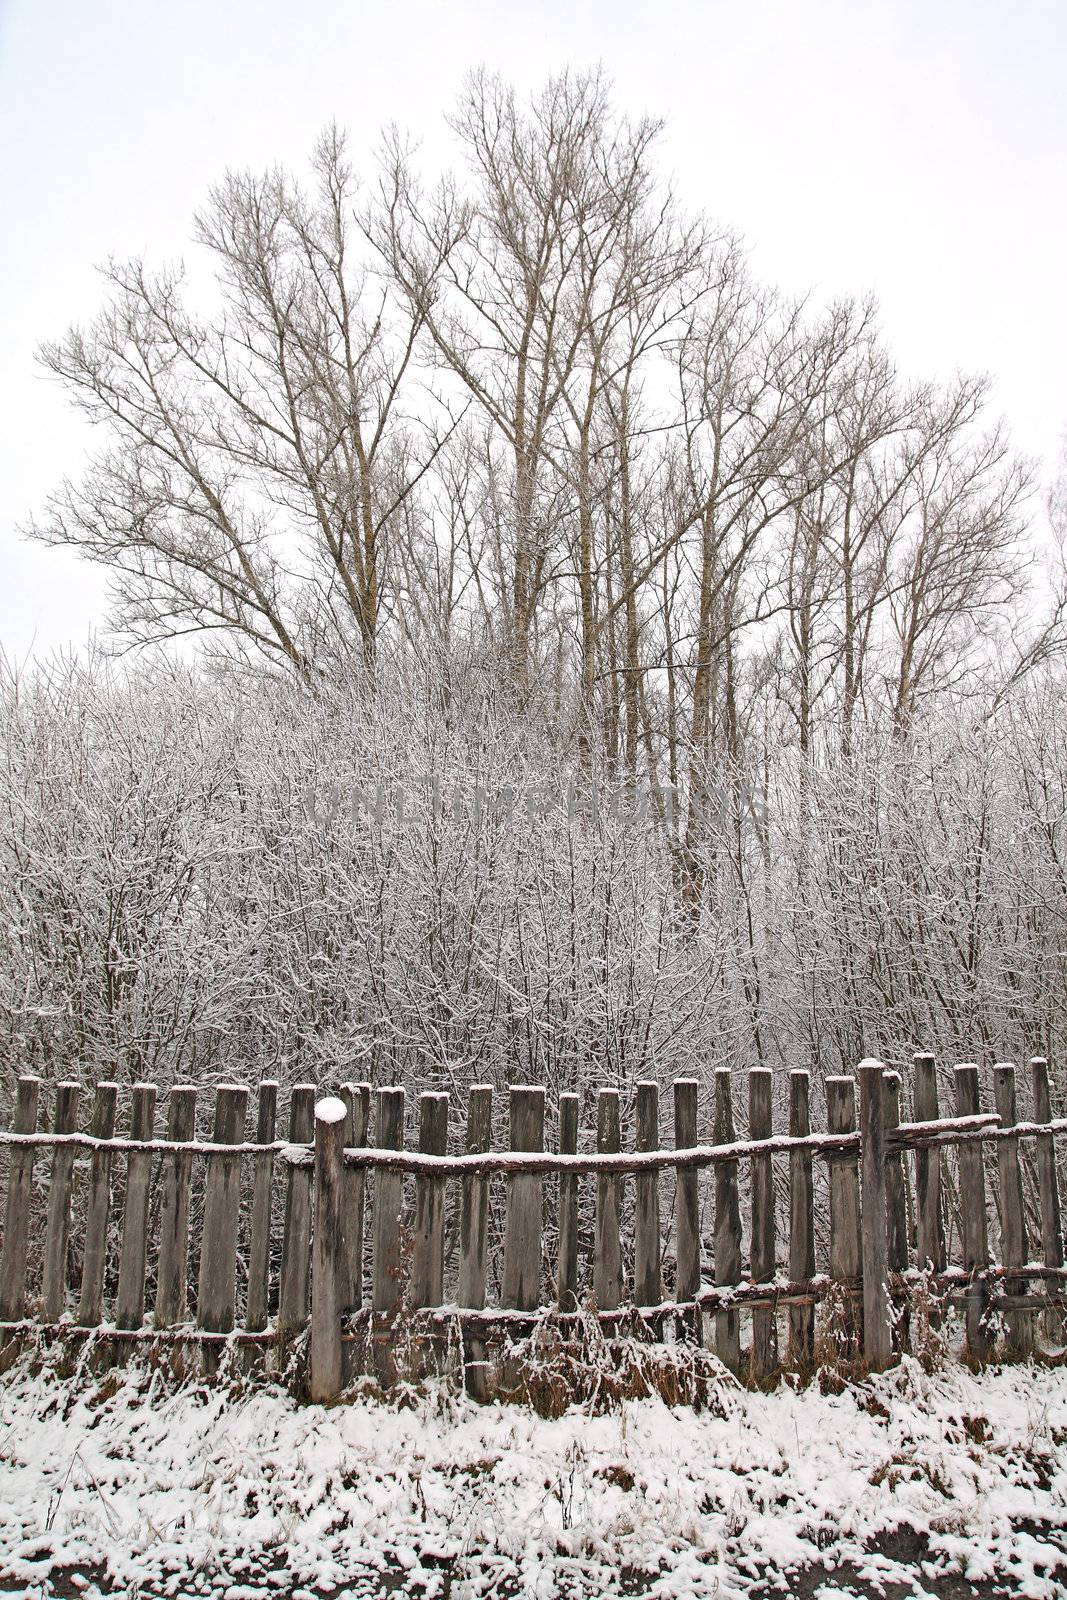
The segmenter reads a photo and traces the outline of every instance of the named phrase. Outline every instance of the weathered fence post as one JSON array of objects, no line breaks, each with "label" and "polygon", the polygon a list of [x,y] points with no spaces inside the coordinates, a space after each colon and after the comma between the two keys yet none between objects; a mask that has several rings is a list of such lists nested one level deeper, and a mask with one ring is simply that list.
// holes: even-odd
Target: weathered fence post
[{"label": "weathered fence post", "polygon": [[[272,1151],[268,1148],[253,1157],[253,1180],[245,1324],[248,1331],[258,1332],[266,1327],[268,1319],[270,1263],[270,1240],[274,1160]],[[277,1112],[278,1084],[275,1080],[262,1080],[258,1087],[256,1144],[269,1147],[275,1139]]]},{"label": "weathered fence post", "polygon": [[[941,1155],[938,1147],[915,1150],[915,1186],[916,1208],[917,1262],[920,1269],[938,1274],[944,1272],[946,1261],[945,1238],[941,1196]],[[913,1101],[915,1120],[921,1122],[937,1121],[939,1114],[935,1056],[927,1053],[919,1053],[914,1056],[914,1078]]]},{"label": "weathered fence post", "polygon": [[[216,1152],[206,1157],[203,1235],[199,1271],[197,1325],[207,1332],[228,1333],[234,1328],[236,1296],[236,1260],[241,1180],[241,1155]],[[245,1085],[221,1085],[217,1089],[212,1143],[227,1145],[242,1143],[249,1090]],[[218,1349],[209,1341],[202,1346],[201,1369],[209,1376],[218,1368]]]},{"label": "weathered fence post", "polygon": [[[597,1179],[597,1201],[595,1227],[593,1284],[596,1303],[599,1310],[616,1310],[621,1302],[623,1277],[621,1253],[620,1218],[621,1179],[615,1173],[599,1173]],[[599,1154],[617,1154],[621,1148],[620,1100],[618,1090],[602,1089],[598,1093],[597,1116],[597,1149]]]},{"label": "weathered fence post", "polygon": [[346,1274],[346,1255],[343,1212],[344,1180],[344,1128],[347,1109],[343,1100],[327,1096],[314,1107],[314,1209],[309,1392],[312,1402],[322,1403],[335,1399],[341,1390],[343,1377],[341,1322]]},{"label": "weathered fence post", "polygon": [[[160,1240],[154,1320],[156,1326],[163,1327],[184,1320],[186,1314],[188,1255],[189,1194],[192,1168],[192,1152],[177,1151],[163,1156],[161,1166],[162,1198],[160,1224]],[[176,1086],[169,1092],[167,1137],[170,1142],[187,1142],[195,1139],[196,1088],[190,1086]]]},{"label": "weathered fence post", "polygon": [[[559,1309],[565,1313],[578,1309],[578,1175],[572,1172],[561,1171],[559,1182],[559,1223],[557,1297]],[[577,1154],[580,1098],[576,1093],[563,1092],[559,1098],[559,1149],[561,1154]]]},{"label": "weathered fence post", "polygon": [[[344,1278],[342,1299],[345,1311],[357,1311],[362,1307],[363,1291],[366,1180],[366,1167],[345,1165],[342,1188],[345,1246]],[[341,1084],[340,1097],[346,1105],[346,1117],[343,1136],[345,1149],[366,1147],[369,1128],[370,1084],[362,1082]]]},{"label": "weathered fence post", "polygon": [[[78,1315],[79,1325],[94,1326],[101,1322],[111,1191],[112,1150],[100,1147],[92,1151],[86,1213],[82,1276]],[[114,1135],[118,1087],[115,1083],[103,1082],[96,1085],[89,1134],[96,1139],[109,1140]]]},{"label": "weathered fence post", "polygon": [[[308,1291],[311,1239],[311,1209],[314,1172],[310,1166],[289,1163],[287,1169],[277,1325],[279,1348],[283,1352],[286,1340],[306,1324],[308,1311]],[[293,1086],[290,1093],[288,1138],[292,1145],[309,1145],[313,1142],[315,1085],[304,1083]]]},{"label": "weathered fence post", "polygon": [[[676,1260],[675,1301],[684,1307],[695,1301],[700,1288],[699,1186],[697,1168],[676,1168],[675,1210]],[[673,1084],[675,1149],[693,1148],[697,1145],[698,1101],[698,1082],[694,1079],[676,1079]],[[694,1305],[691,1310],[684,1310],[677,1319],[678,1336],[699,1344],[702,1332],[700,1308]]]},{"label": "weathered fence post", "polygon": [[[859,1319],[853,1292],[861,1287],[862,1257],[860,1210],[859,1164],[855,1155],[832,1155],[829,1161],[830,1236],[829,1270],[832,1281],[847,1285],[848,1302],[846,1334],[850,1351],[857,1348]],[[848,1134],[856,1132],[855,1079],[850,1076],[838,1075],[825,1078],[828,1132],[835,1134]]]},{"label": "weathered fence post", "polygon": [[[377,1315],[394,1312],[401,1295],[402,1249],[401,1228],[403,1204],[403,1173],[378,1166],[375,1171],[372,1309]],[[383,1087],[378,1090],[376,1140],[379,1148],[401,1150],[404,1144],[405,1092],[402,1087]],[[380,1370],[387,1371],[387,1364]]]},{"label": "weathered fence post", "polygon": [[[989,1296],[987,1283],[979,1276],[989,1265],[987,1221],[982,1142],[978,1140],[964,1140],[957,1143],[962,1244],[965,1269],[975,1275],[966,1295],[966,1344],[972,1359],[982,1362],[989,1354],[990,1340],[985,1320]],[[961,1118],[980,1114],[978,1066],[963,1063],[955,1068],[956,1100],[957,1115]]]},{"label": "weathered fence post", "polygon": [[[535,1174],[508,1174],[506,1196],[505,1246],[501,1301],[503,1307],[524,1311],[537,1311],[540,1296],[542,1215],[542,1178]],[[510,1092],[510,1144],[512,1152],[542,1152],[544,1145],[544,1091],[541,1087],[513,1086]]]},{"label": "weathered fence post", "polygon": [[[26,1273],[35,1146],[14,1146],[11,1152],[6,1202],[3,1253],[0,1263],[0,1321],[18,1321],[23,1317],[26,1297]],[[15,1134],[32,1135],[37,1131],[40,1079],[26,1074],[17,1080],[12,1130]]]},{"label": "weathered fence post", "polygon": [[[1058,1270],[1064,1266],[1064,1246],[1054,1140],[1051,1133],[1037,1135],[1036,1148],[1043,1262],[1046,1266]],[[1034,1122],[1046,1124],[1052,1121],[1048,1061],[1042,1057],[1033,1057],[1030,1061]],[[1049,1307],[1044,1314],[1045,1333],[1050,1340],[1059,1343],[1063,1336],[1064,1316],[1060,1307]],[[1044,1280],[1045,1295],[1061,1294],[1067,1286],[1058,1277]]]},{"label": "weathered fence post", "polygon": [[[1027,1294],[1027,1279],[1011,1276],[1011,1269],[1023,1266],[1027,1263],[1028,1245],[1025,1222],[1022,1181],[1017,1139],[1000,1137],[996,1140],[998,1177],[1000,1195],[1001,1263],[1005,1271],[1005,1294],[1022,1298]],[[995,1107],[1004,1129],[1013,1128],[1017,1120],[1015,1066],[1009,1063],[997,1063],[993,1068]],[[1032,1352],[1035,1340],[1031,1312],[1012,1307],[1006,1312],[1007,1342],[1010,1353],[1024,1358]]]},{"label": "weathered fence post", "polygon": [[[885,1140],[885,1174],[887,1217],[887,1263],[889,1276],[906,1272],[908,1263],[907,1201],[903,1156],[901,1149],[890,1146],[901,1121],[901,1077],[896,1071],[885,1071],[883,1088]],[[894,1348],[907,1349],[910,1332],[910,1313],[906,1298],[899,1308],[892,1329]]]},{"label": "weathered fence post", "polygon": [[[643,1171],[637,1175],[635,1185],[635,1303],[640,1306],[656,1306],[662,1302],[659,1171]],[[659,1148],[659,1091],[656,1083],[643,1081],[636,1084],[636,1149],[642,1152],[656,1152]],[[656,1330],[661,1333],[661,1322],[656,1322]]]},{"label": "weathered fence post", "polygon": [[[75,1149],[72,1145],[54,1145],[48,1200],[42,1282],[42,1314],[46,1323],[56,1322],[64,1311],[66,1292],[66,1273]],[[53,1130],[55,1134],[70,1134],[76,1131],[80,1085],[71,1081],[57,1085]]]},{"label": "weathered fence post", "polygon": [[[147,1261],[150,1189],[152,1151],[130,1151],[127,1160],[127,1177],[115,1312],[116,1326],[121,1329],[137,1329],[142,1325],[145,1313],[145,1285]],[[138,1083],[133,1086],[131,1113],[131,1139],[138,1141],[153,1141],[157,1090],[154,1084]]]},{"label": "weathered fence post", "polygon": [[892,1320],[888,1281],[888,1245],[885,1153],[885,1092],[884,1069],[880,1061],[866,1060],[859,1065],[861,1157],[861,1210],[864,1337],[863,1344],[865,1361],[872,1370],[879,1371],[888,1365],[892,1352]]},{"label": "weathered fence post", "polygon": [[[717,1286],[730,1286],[740,1283],[742,1268],[742,1231],[739,1196],[738,1161],[732,1160],[715,1163],[714,1264],[714,1281]],[[715,1073],[715,1112],[713,1138],[716,1145],[733,1144],[735,1137],[732,1104],[732,1076],[729,1068],[718,1068]],[[732,1372],[737,1373],[740,1367],[740,1316],[737,1310],[722,1310],[715,1313],[715,1346],[718,1357]]]},{"label": "weathered fence post", "polygon": [[[750,1274],[754,1283],[769,1282],[775,1277],[775,1217],[772,1162],[769,1154],[758,1154],[751,1157],[752,1207],[751,1211]],[[765,1378],[777,1365],[777,1345],[776,1314],[773,1306],[754,1306],[752,1313],[752,1371],[757,1380]],[[772,1093],[773,1075],[769,1068],[758,1067],[749,1071],[749,1141],[770,1139],[773,1129]]]},{"label": "weathered fence post", "polygon": [[[789,1276],[795,1282],[811,1280],[815,1273],[814,1216],[812,1158],[810,1150],[796,1150],[790,1154],[790,1215]],[[811,1367],[814,1355],[814,1308],[810,1304],[792,1307],[789,1316],[790,1334],[789,1345],[791,1362],[803,1371]],[[806,1138],[810,1135],[809,1074],[805,1069],[790,1072],[790,1102],[789,1133],[792,1138]]]},{"label": "weathered fence post", "polygon": [[[410,1297],[413,1308],[438,1307],[443,1303],[445,1178],[419,1173],[415,1179],[414,1245]],[[442,1156],[447,1154],[449,1097],[447,1093],[425,1092],[419,1096],[419,1118],[418,1147],[421,1154]]]},{"label": "weathered fence post", "polygon": [[[461,1308],[481,1310],[485,1305],[488,1204],[489,1186],[487,1177],[469,1176],[463,1178],[461,1188],[460,1252],[456,1298]],[[492,1087],[488,1085],[474,1085],[469,1092],[466,1149],[467,1154],[482,1154],[489,1150],[491,1137]],[[474,1399],[482,1401],[488,1399],[486,1348],[483,1340],[464,1335],[464,1374],[467,1393]]]}]

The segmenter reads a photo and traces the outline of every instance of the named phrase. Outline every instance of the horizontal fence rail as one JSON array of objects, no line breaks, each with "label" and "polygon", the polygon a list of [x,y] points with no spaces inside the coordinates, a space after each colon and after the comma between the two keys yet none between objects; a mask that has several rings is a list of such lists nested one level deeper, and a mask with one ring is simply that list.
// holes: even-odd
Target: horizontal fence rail
[{"label": "horizontal fence rail", "polygon": [[[709,1345],[732,1371],[755,1382],[816,1365],[817,1309],[831,1320],[835,1351],[878,1369],[909,1343],[917,1309],[937,1323],[958,1308],[970,1357],[1021,1356],[1062,1343],[1067,1292],[1056,1141],[1067,1120],[1053,1117],[1048,1062],[1034,1057],[1028,1074],[1029,1118],[1018,1117],[1015,1066],[998,1062],[984,1110],[980,1069],[969,1063],[939,1074],[932,1055],[915,1056],[907,1081],[875,1061],[824,1080],[825,1130],[813,1129],[809,1072],[717,1071],[710,1086],[682,1078],[670,1085],[674,1146],[664,1142],[657,1083],[561,1097],[550,1107],[540,1086],[514,1085],[507,1092],[507,1149],[492,1148],[494,1093],[486,1084],[469,1090],[464,1131],[450,1129],[450,1096],[436,1091],[417,1095],[412,1128],[405,1089],[348,1082],[321,1099],[312,1084],[293,1086],[280,1127],[278,1084],[221,1084],[211,1092],[211,1127],[197,1138],[197,1089],[182,1085],[161,1097],[153,1084],[56,1084],[47,1128],[39,1080],[17,1079],[10,1129],[0,1132],[7,1173],[0,1266],[0,1343],[10,1348],[32,1333],[96,1343],[101,1363],[144,1345],[187,1349],[186,1367],[211,1375],[229,1346],[280,1374],[298,1369],[305,1344],[311,1397],[330,1400],[361,1370],[386,1382],[461,1355],[470,1392],[484,1397],[507,1364],[507,1343],[551,1319],[561,1338],[592,1316],[610,1338],[641,1326],[649,1337]],[[942,1116],[938,1092],[951,1081],[955,1105]],[[734,1106],[747,1103],[747,1138],[739,1137]]]}]

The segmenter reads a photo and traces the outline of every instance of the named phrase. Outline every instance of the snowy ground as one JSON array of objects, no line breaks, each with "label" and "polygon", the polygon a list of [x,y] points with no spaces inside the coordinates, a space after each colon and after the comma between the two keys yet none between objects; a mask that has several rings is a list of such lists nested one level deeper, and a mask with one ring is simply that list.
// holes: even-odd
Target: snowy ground
[{"label": "snowy ground", "polygon": [[518,1407],[479,1407],[442,1389],[406,1409],[366,1399],[329,1409],[300,1406],[273,1389],[164,1391],[158,1374],[126,1372],[113,1393],[17,1367],[0,1384],[0,1589],[30,1595],[93,1593],[247,1596],[403,1593],[471,1597],[491,1594],[733,1596],[773,1592],[835,1596],[875,1593],[895,1578],[908,1594],[1008,1593],[1061,1600],[1067,1592],[1067,1369],[1007,1368],[974,1376],[957,1366],[929,1377],[910,1360],[892,1373],[836,1395],[784,1387],[767,1396],[724,1385],[716,1414],[671,1409],[648,1399],[596,1418],[576,1411],[549,1422]]}]

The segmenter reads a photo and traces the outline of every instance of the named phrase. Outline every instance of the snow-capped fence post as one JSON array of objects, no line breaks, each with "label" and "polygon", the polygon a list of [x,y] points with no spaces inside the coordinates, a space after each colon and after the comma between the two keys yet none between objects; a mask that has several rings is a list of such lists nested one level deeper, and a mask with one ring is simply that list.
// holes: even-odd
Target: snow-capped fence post
[{"label": "snow-capped fence post", "polygon": [[[401,1220],[403,1204],[403,1172],[379,1167],[376,1173],[374,1204],[374,1254],[372,1300],[374,1314],[386,1314],[394,1311],[401,1297]],[[404,1144],[405,1090],[400,1087],[383,1087],[378,1090],[376,1140],[378,1148],[402,1150]]]},{"label": "snow-capped fence post", "polygon": [[[985,1321],[988,1304],[988,1286],[979,1275],[989,1266],[987,1221],[982,1143],[961,1140],[957,1146],[963,1263],[965,1270],[975,1274],[966,1294],[966,1339],[968,1352],[975,1361],[982,1361],[988,1356],[990,1341]],[[980,1108],[978,1067],[972,1063],[955,1067],[956,1107],[958,1117],[978,1116]]]},{"label": "snow-capped fence post", "polygon": [[[160,1240],[154,1320],[156,1326],[162,1328],[185,1319],[187,1298],[189,1197],[193,1155],[186,1150],[163,1155],[161,1166],[162,1199],[160,1217]],[[167,1137],[170,1142],[186,1142],[195,1138],[196,1088],[192,1086],[174,1086],[168,1096]]]},{"label": "snow-capped fence post", "polygon": [[861,1213],[863,1277],[863,1350],[866,1363],[875,1372],[888,1366],[892,1352],[892,1323],[888,1279],[888,1242],[886,1172],[885,1075],[881,1062],[866,1060],[859,1067],[861,1156]]},{"label": "snow-capped fence post", "polygon": [[[229,1333],[234,1328],[236,1293],[236,1263],[241,1182],[241,1156],[215,1152],[206,1156],[202,1246],[199,1269],[197,1322],[206,1332]],[[217,1087],[213,1139],[216,1144],[230,1145],[242,1143],[249,1090],[245,1085],[224,1085]],[[217,1369],[219,1352],[206,1342],[201,1351],[201,1368],[208,1376]]]},{"label": "snow-capped fence post", "polygon": [[[1022,1181],[1017,1138],[998,1138],[996,1142],[998,1177],[1000,1193],[1001,1263],[1005,1271],[1005,1292],[1010,1297],[1026,1297],[1027,1279],[1011,1276],[1011,1269],[1026,1265],[1028,1244],[1025,1222]],[[1000,1117],[1002,1129],[1009,1129],[1017,1123],[1016,1078],[1014,1063],[997,1063],[993,1068],[995,1107]],[[1034,1343],[1032,1318],[1029,1310],[1009,1307],[1006,1314],[1010,1354],[1026,1358],[1032,1352]]]},{"label": "snow-capped fence post", "polygon": [[[0,1321],[18,1321],[24,1314],[30,1209],[33,1186],[33,1170],[36,1152],[33,1144],[14,1147],[11,1152],[6,1200],[3,1253],[0,1259]],[[17,1080],[12,1129],[16,1135],[33,1135],[37,1129],[40,1088],[40,1078],[26,1074]]]},{"label": "snow-capped fence post", "polygon": [[[728,1286],[740,1282],[742,1263],[742,1233],[739,1196],[738,1161],[718,1162],[715,1167],[714,1248],[714,1279],[716,1286]],[[740,1313],[733,1309],[715,1312],[715,1350],[720,1360],[735,1374],[740,1369]],[[718,1068],[715,1073],[715,1111],[713,1136],[716,1144],[732,1144],[735,1137],[732,1103],[732,1076],[729,1068]]]},{"label": "snow-capped fence post", "polygon": [[[415,1183],[414,1247],[413,1251],[410,1298],[413,1308],[440,1306],[443,1302],[445,1178],[419,1174]],[[418,1147],[420,1153],[431,1155],[447,1154],[449,1097],[447,1093],[426,1092],[419,1095],[419,1118]]]},{"label": "snow-capped fence post", "polygon": [[[258,1332],[266,1327],[268,1318],[270,1239],[274,1160],[270,1149],[253,1157],[253,1177],[245,1324],[248,1331]],[[268,1147],[276,1136],[278,1083],[274,1080],[262,1080],[258,1087],[256,1143]]]},{"label": "snow-capped fence post", "polygon": [[[343,1186],[343,1207],[345,1222],[345,1253],[342,1304],[345,1311],[357,1311],[362,1307],[366,1188],[366,1169],[362,1167],[345,1167]],[[358,1149],[366,1146],[369,1126],[370,1088],[369,1082],[341,1084],[340,1096],[346,1107],[344,1130],[344,1147]]]},{"label": "snow-capped fence post", "polygon": [[[662,1295],[659,1175],[656,1171],[638,1173],[635,1183],[635,1241],[634,1296],[637,1306],[655,1306],[661,1303]],[[636,1085],[636,1148],[643,1153],[659,1149],[659,1091],[656,1083],[642,1081]]]},{"label": "snow-capped fence post", "polygon": [[[790,1211],[789,1274],[794,1283],[809,1280],[815,1273],[814,1213],[812,1157],[810,1150],[797,1150],[790,1155]],[[789,1352],[791,1362],[803,1371],[811,1366],[814,1354],[814,1310],[810,1304],[791,1307],[789,1315]],[[795,1138],[806,1138],[810,1133],[809,1073],[803,1069],[790,1072],[789,1134]]]},{"label": "snow-capped fence post", "polygon": [[[66,1294],[66,1273],[75,1151],[73,1145],[55,1144],[53,1154],[48,1199],[42,1282],[42,1315],[46,1323],[56,1322],[63,1313]],[[57,1087],[53,1131],[57,1136],[76,1132],[80,1084],[62,1081]]]},{"label": "snow-capped fence post", "polygon": [[[699,1185],[697,1168],[687,1167],[676,1170],[675,1226],[676,1230],[676,1267],[675,1300],[683,1306],[696,1300],[700,1286]],[[697,1145],[698,1083],[696,1079],[676,1079],[673,1084],[675,1148],[691,1148]],[[677,1335],[696,1343],[701,1343],[701,1312],[696,1306],[678,1317]]]},{"label": "snow-capped fence post", "polygon": [[[1042,1240],[1042,1258],[1045,1265],[1057,1272],[1064,1266],[1064,1247],[1055,1152],[1053,1136],[1049,1133],[1037,1135],[1036,1150]],[[1030,1061],[1034,1123],[1047,1124],[1052,1121],[1048,1063],[1044,1057],[1033,1057]],[[1045,1334],[1054,1342],[1061,1342],[1064,1329],[1064,1317],[1061,1308],[1051,1307],[1044,1312]],[[1060,1292],[1064,1286],[1058,1278],[1045,1279],[1045,1294],[1050,1295]]]},{"label": "snow-capped fence post", "polygon": [[[859,1164],[855,1155],[832,1155],[828,1163],[830,1214],[829,1270],[831,1279],[846,1286],[850,1296],[846,1330],[851,1347],[858,1343],[858,1319],[851,1293],[859,1288],[862,1269],[859,1175]],[[851,1076],[835,1075],[825,1079],[828,1131],[833,1134],[850,1134],[856,1132],[855,1080]]]},{"label": "snow-capped fence post", "polygon": [[[540,1175],[513,1173],[507,1176],[504,1262],[501,1301],[505,1308],[536,1312],[540,1299],[542,1242],[542,1179]],[[544,1147],[544,1089],[536,1086],[512,1086],[510,1092],[510,1147],[513,1152],[542,1152]]]},{"label": "snow-capped fence post", "polygon": [[[561,1171],[559,1181],[557,1300],[559,1310],[572,1313],[578,1306],[578,1210],[579,1178],[574,1172]],[[559,1150],[562,1155],[577,1153],[580,1099],[577,1093],[563,1092],[559,1098]]]},{"label": "snow-capped fence post", "polygon": [[[150,1151],[130,1151],[127,1160],[127,1174],[118,1281],[115,1305],[115,1323],[121,1329],[140,1328],[144,1318],[144,1310],[152,1155]],[[131,1113],[131,1140],[151,1141],[154,1134],[157,1091],[155,1084],[138,1083],[133,1086]]]},{"label": "snow-capped fence post", "polygon": [[[84,1241],[81,1289],[77,1321],[84,1326],[95,1326],[101,1321],[103,1288],[109,1221],[113,1152],[106,1147],[93,1150],[91,1158]],[[96,1085],[90,1124],[90,1135],[98,1140],[109,1140],[114,1136],[118,1090],[117,1083],[102,1082]]]},{"label": "snow-capped fence post", "polygon": [[[769,1154],[763,1153],[751,1157],[751,1278],[756,1283],[773,1281],[776,1266],[775,1211],[772,1162]],[[749,1071],[749,1140],[771,1139],[773,1130],[772,1088],[774,1076],[769,1068],[759,1067]],[[777,1364],[776,1312],[773,1305],[754,1307],[752,1314],[752,1364],[754,1376],[759,1380],[765,1379]]]},{"label": "snow-capped fence post", "polygon": [[[601,1173],[597,1180],[593,1284],[596,1303],[600,1310],[616,1310],[622,1298],[623,1273],[621,1251],[620,1220],[622,1180],[616,1173]],[[597,1149],[599,1154],[617,1154],[621,1148],[620,1104],[618,1090],[600,1089],[597,1103]]]},{"label": "snow-capped fence post", "polygon": [[314,1108],[314,1209],[311,1300],[310,1366],[309,1395],[314,1403],[325,1403],[338,1397],[342,1387],[342,1317],[346,1275],[344,1199],[344,1133],[347,1110],[344,1100],[326,1096]]},{"label": "snow-capped fence post", "polygon": [[[946,1264],[946,1250],[941,1191],[941,1151],[935,1147],[915,1150],[916,1241],[918,1266],[921,1271],[943,1272]],[[937,1121],[939,1114],[935,1057],[928,1053],[917,1053],[914,1057],[913,1105],[915,1118],[918,1122]]]},{"label": "snow-capped fence post", "polygon": [[[280,1347],[306,1324],[308,1312],[308,1288],[311,1235],[311,1203],[313,1174],[309,1167],[290,1163],[287,1170],[277,1328]],[[291,1144],[309,1144],[313,1141],[315,1085],[304,1083],[293,1086],[290,1092],[288,1134]]]},{"label": "snow-capped fence post", "polygon": [[[458,1304],[465,1309],[481,1310],[485,1305],[488,1204],[489,1185],[486,1177],[468,1176],[463,1178],[461,1189],[460,1245],[457,1291]],[[468,1154],[480,1154],[489,1150],[491,1137],[492,1088],[488,1085],[475,1085],[470,1089],[465,1149]],[[466,1389],[471,1398],[483,1401],[489,1398],[485,1342],[467,1335],[464,1339],[464,1368]]]}]

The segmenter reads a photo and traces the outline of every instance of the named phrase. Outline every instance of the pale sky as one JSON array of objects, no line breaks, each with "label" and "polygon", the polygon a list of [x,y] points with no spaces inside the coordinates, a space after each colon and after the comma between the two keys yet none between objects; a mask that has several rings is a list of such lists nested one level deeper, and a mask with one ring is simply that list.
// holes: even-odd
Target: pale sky
[{"label": "pale sky", "polygon": [[875,291],[889,347],[908,376],[946,378],[959,368],[993,374],[996,409],[1008,419],[1017,445],[1052,469],[1067,418],[1067,0],[531,0],[406,0],[391,7],[354,0],[0,0],[0,647],[16,659],[84,641],[106,618],[103,577],[71,554],[25,545],[14,529],[96,441],[32,360],[36,342],[93,313],[102,297],[94,266],[110,254],[172,259],[187,251],[193,211],[227,166],[302,165],[324,123],[336,116],[368,165],[383,122],[395,121],[422,139],[430,167],[449,159],[444,119],[467,69],[483,62],[528,90],[565,64],[606,67],[620,108],[668,118],[661,158],[684,202],[743,232],[762,277],[818,296]]}]

